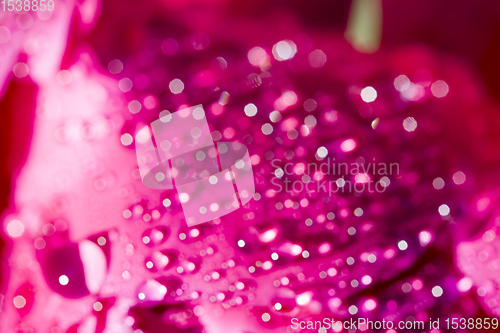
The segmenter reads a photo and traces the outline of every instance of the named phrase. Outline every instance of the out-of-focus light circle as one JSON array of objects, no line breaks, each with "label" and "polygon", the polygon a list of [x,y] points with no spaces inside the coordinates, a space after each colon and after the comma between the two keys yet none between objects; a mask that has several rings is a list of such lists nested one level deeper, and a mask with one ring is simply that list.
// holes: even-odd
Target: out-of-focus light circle
[{"label": "out-of-focus light circle", "polygon": [[310,132],[310,130],[306,125],[302,125],[300,128],[300,131],[303,136],[308,136]]},{"label": "out-of-focus light circle", "polygon": [[294,244],[293,246],[292,244],[290,251],[291,249],[291,254],[295,256],[296,256],[302,253],[302,247],[296,244]]},{"label": "out-of-focus light circle", "polygon": [[57,75],[57,79],[58,83],[62,85],[66,85],[70,84],[73,78],[73,77],[70,71],[66,70],[61,70],[63,71],[59,71]]},{"label": "out-of-focus light circle", "polygon": [[28,39],[24,44],[24,49],[27,54],[32,55],[36,54],[38,52],[39,48],[39,44],[37,40],[33,39]]},{"label": "out-of-focus light circle", "polygon": [[170,91],[174,94],[179,94],[183,92],[184,88],[184,83],[179,79],[174,79],[169,83],[169,87]]},{"label": "out-of-focus light circle", "polygon": [[281,168],[277,168],[279,169],[276,169],[274,173],[276,177],[280,178],[283,177],[284,173],[283,169]]},{"label": "out-of-focus light circle", "polygon": [[364,275],[366,276],[363,276],[361,280],[362,284],[367,285],[371,284],[372,280],[372,278],[368,275]]},{"label": "out-of-focus light circle", "polygon": [[182,203],[188,202],[190,198],[188,194],[186,193],[180,193],[179,195],[179,199],[181,202]]},{"label": "out-of-focus light circle", "polygon": [[415,84],[411,82],[410,81],[410,86],[406,89],[402,91],[400,95],[403,100],[412,101],[418,101],[425,97],[426,92],[425,91],[424,87],[419,84]]},{"label": "out-of-focus light circle", "polygon": [[203,306],[199,305],[198,305],[194,307],[193,311],[195,315],[199,317],[203,315],[205,311],[204,310]]},{"label": "out-of-focus light circle", "polygon": [[97,312],[101,311],[103,308],[103,306],[101,302],[95,302],[93,305],[93,309]]},{"label": "out-of-focus light circle", "polygon": [[19,237],[23,234],[25,229],[23,224],[18,220],[11,220],[7,225],[7,232],[11,237],[15,238]]},{"label": "out-of-focus light circle", "polygon": [[172,118],[173,117],[171,113],[167,110],[162,110],[159,115],[159,119],[164,123],[165,123],[169,122]]},{"label": "out-of-focus light circle", "polygon": [[13,302],[14,306],[19,309],[23,308],[26,304],[26,300],[23,296],[19,295],[15,297],[14,296]]},{"label": "out-of-focus light circle", "polygon": [[128,107],[129,111],[133,114],[136,114],[140,112],[142,108],[142,106],[140,102],[136,100],[132,100],[134,101],[129,102]]},{"label": "out-of-focus light circle", "polygon": [[399,75],[394,81],[394,86],[397,91],[403,91],[409,88],[411,83],[409,79],[406,75]]},{"label": "out-of-focus light circle", "polygon": [[262,124],[262,130],[263,134],[268,135],[269,135],[273,132],[273,128],[271,124],[267,123],[266,122],[263,126]]},{"label": "out-of-focus light circle", "polygon": [[203,109],[200,107],[198,107],[193,110],[193,116],[196,120],[200,120],[204,118],[205,117],[205,113]]},{"label": "out-of-focus light circle", "polygon": [[440,190],[444,188],[445,184],[444,180],[441,178],[439,177],[433,180],[433,187],[438,190]]},{"label": "out-of-focus light circle", "polygon": [[273,111],[271,112],[269,117],[271,121],[275,123],[278,122],[282,119],[281,113],[277,111]]},{"label": "out-of-focus light circle", "polygon": [[209,45],[210,41],[209,37],[206,33],[202,32],[196,32],[191,38],[191,44],[194,49],[199,51],[204,49]]},{"label": "out-of-focus light circle", "polygon": [[265,323],[266,322],[270,321],[271,317],[269,313],[266,313],[262,314],[262,319]]},{"label": "out-of-focus light circle", "polygon": [[337,273],[337,270],[336,269],[332,267],[333,268],[329,268],[327,271],[327,274],[332,277],[333,275],[334,277]]},{"label": "out-of-focus light circle", "polygon": [[402,240],[398,242],[398,248],[402,251],[406,250],[408,247],[408,243],[406,241]]},{"label": "out-of-focus light circle", "polygon": [[65,275],[61,275],[59,278],[59,283],[64,286],[68,284],[69,282],[69,278]]},{"label": "out-of-focus light circle", "polygon": [[317,119],[312,115],[308,115],[304,120],[304,124],[309,128],[314,128],[317,124]]},{"label": "out-of-focus light circle", "polygon": [[384,187],[388,187],[390,184],[390,179],[387,177],[385,176],[380,179],[380,184]]},{"label": "out-of-focus light circle", "polygon": [[128,133],[126,133],[122,135],[120,140],[123,145],[125,146],[129,146],[133,141],[133,136]]},{"label": "out-of-focus light circle", "polygon": [[309,112],[311,112],[315,110],[317,106],[317,102],[313,99],[307,99],[303,104],[305,110]]},{"label": "out-of-focus light circle", "polygon": [[453,176],[453,180],[455,184],[460,185],[464,183],[466,179],[466,177],[464,173],[460,171],[457,171]]},{"label": "out-of-focus light circle", "polygon": [[432,234],[428,231],[424,230],[419,233],[419,241],[421,246],[426,246],[431,242],[432,238]]},{"label": "out-of-focus light circle", "polygon": [[198,237],[200,235],[200,231],[197,229],[191,229],[190,232],[190,236],[193,237]]},{"label": "out-of-focus light circle", "polygon": [[330,309],[338,309],[342,303],[342,300],[338,298],[332,298],[328,301],[328,305]]},{"label": "out-of-focus light circle", "polygon": [[489,230],[485,232],[482,237],[483,241],[487,243],[490,242],[491,242],[496,238],[496,234],[495,231],[491,230]]},{"label": "out-of-focus light circle", "polygon": [[113,74],[118,74],[122,72],[123,68],[123,64],[120,60],[116,59],[113,59],[108,65],[108,70]]},{"label": "out-of-focus light circle", "polygon": [[331,251],[332,247],[330,243],[326,242],[324,243],[322,243],[318,248],[318,252],[322,254],[325,254]]},{"label": "out-of-focus light circle", "polygon": [[345,184],[345,180],[342,178],[340,178],[336,180],[336,185],[339,187],[343,187]]},{"label": "out-of-focus light circle", "polygon": [[[229,139],[233,138],[235,134],[236,134],[234,129],[231,127],[227,127],[223,132],[224,137],[228,139]],[[200,133],[201,135],[201,132]]]},{"label": "out-of-focus light circle", "polygon": [[118,86],[121,91],[124,92],[128,92],[132,89],[133,85],[133,82],[128,78],[123,78],[118,82]]},{"label": "out-of-focus light circle", "polygon": [[412,287],[410,283],[404,283],[402,287],[403,292],[405,293],[409,293],[412,289]]},{"label": "out-of-focus light circle", "polygon": [[361,217],[362,216],[364,212],[363,213],[363,209],[358,207],[358,209],[357,207],[354,211],[354,215],[358,217]]},{"label": "out-of-focus light circle", "polygon": [[268,261],[267,261],[263,263],[262,267],[264,270],[268,270],[272,268],[272,262]]},{"label": "out-of-focus light circle", "polygon": [[222,139],[222,135],[219,131],[216,131],[212,132],[212,138],[214,141],[218,141]]},{"label": "out-of-focus light circle", "polygon": [[285,90],[282,94],[280,98],[279,99],[275,101],[274,106],[278,111],[280,111],[284,110],[289,107],[296,104],[298,99],[297,94],[293,91],[289,90]]},{"label": "out-of-focus light circle", "polygon": [[245,241],[243,240],[239,240],[238,243],[239,248],[240,247],[244,247],[245,245]]},{"label": "out-of-focus light circle", "polygon": [[124,321],[127,326],[132,326],[135,322],[134,318],[130,316],[128,316],[124,319],[126,320]]},{"label": "out-of-focus light circle", "polygon": [[265,65],[267,61],[268,57],[267,53],[266,52],[263,48],[259,47],[255,47],[251,49],[248,52],[247,56],[249,61],[252,65],[257,67]]},{"label": "out-of-focus light circle", "polygon": [[442,204],[444,205],[441,205],[438,209],[440,215],[442,216],[446,216],[450,214],[450,209],[446,204]]},{"label": "out-of-focus light circle", "polygon": [[328,152],[328,151],[324,146],[317,148],[317,155],[321,158],[325,158],[327,156]]},{"label": "out-of-focus light circle", "polygon": [[443,290],[440,286],[436,286],[432,288],[432,293],[434,297],[441,297],[443,294]]},{"label": "out-of-focus light circle", "polygon": [[369,86],[366,87],[361,90],[361,97],[364,102],[369,103],[375,101],[377,97],[377,92],[373,87]]},{"label": "out-of-focus light circle", "polygon": [[46,244],[45,240],[43,238],[39,237],[40,238],[35,239],[34,244],[35,248],[39,250],[43,249],[44,247],[45,249]]},{"label": "out-of-focus light circle", "polygon": [[[52,14],[55,11],[47,11],[49,10],[43,11],[39,10],[36,12],[39,19],[43,21],[47,20],[51,18]],[[87,23],[89,23],[88,21]]]},{"label": "out-of-focus light circle", "polygon": [[485,251],[480,251],[478,255],[478,260],[483,262],[487,260],[489,256],[487,252]]},{"label": "out-of-focus light circle", "polygon": [[299,133],[298,132],[297,130],[293,129],[287,132],[287,137],[292,140],[293,140],[297,138]]},{"label": "out-of-focus light circle", "polygon": [[374,310],[377,306],[377,302],[376,301],[372,299],[368,299],[368,300],[364,302],[363,306],[366,311],[370,311]]},{"label": "out-of-focus light circle", "polygon": [[473,281],[472,279],[468,277],[465,277],[463,278],[457,282],[457,289],[461,292],[465,292],[469,291],[472,287],[473,285]]},{"label": "out-of-focus light circle", "polygon": [[[243,160],[239,159],[240,160],[236,161],[235,165],[237,169],[243,169],[245,166],[245,162]],[[255,154],[254,156],[256,156]]]},{"label": "out-of-focus light circle", "polygon": [[165,55],[173,55],[177,52],[179,47],[177,41],[172,38],[168,38],[163,41],[161,46],[162,50]]},{"label": "out-of-focus light circle", "polygon": [[340,147],[343,152],[349,152],[354,150],[357,146],[357,144],[355,140],[351,139],[347,139],[341,143]]},{"label": "out-of-focus light circle", "polygon": [[437,80],[439,81],[435,81],[431,86],[431,91],[434,96],[438,98],[442,98],[446,96],[449,92],[449,88],[448,84],[445,81],[441,80]]},{"label": "out-of-focus light circle", "polygon": [[0,44],[1,44],[5,43],[9,41],[11,36],[10,30],[6,27],[4,26],[0,26]]},{"label": "out-of-focus light circle", "polygon": [[412,117],[408,117],[403,121],[403,125],[404,129],[408,132],[414,132],[417,127],[417,121]]},{"label": "out-of-focus light circle", "polygon": [[150,95],[150,96],[145,97],[143,103],[146,108],[150,110],[155,108],[157,105],[157,101],[155,97]]},{"label": "out-of-focus light circle", "polygon": [[257,107],[252,103],[248,103],[244,108],[244,110],[245,114],[249,117],[252,117],[256,115],[258,110],[257,111]]},{"label": "out-of-focus light circle", "polygon": [[358,311],[358,309],[355,305],[351,305],[348,310],[351,315],[355,315]]},{"label": "out-of-focus light circle", "polygon": [[312,299],[312,293],[310,292],[304,292],[296,297],[296,300],[297,304],[302,306],[306,305],[310,303]]},{"label": "out-of-focus light circle", "polygon": [[419,279],[417,279],[413,281],[412,284],[413,289],[417,290],[421,290],[423,286],[423,282]]},{"label": "out-of-focus light circle", "polygon": [[[198,161],[203,161],[206,157],[206,156],[205,152],[201,151],[198,151],[195,156]],[[212,183],[211,180],[210,183]]]},{"label": "out-of-focus light circle", "polygon": [[20,62],[16,64],[15,64],[13,68],[13,72],[15,76],[19,78],[23,78],[27,76],[29,73],[29,69],[27,65],[24,63]]},{"label": "out-of-focus light circle", "polygon": [[327,60],[326,54],[321,50],[315,50],[308,54],[308,60],[311,67],[315,68],[319,68],[324,66]]},{"label": "out-of-focus light circle", "polygon": [[209,177],[209,182],[213,185],[217,184],[218,180],[217,176],[213,175]]},{"label": "out-of-focus light circle", "polygon": [[274,58],[279,61],[283,61],[291,59],[294,57],[297,51],[297,46],[290,40],[283,40],[274,45],[272,51]]},{"label": "out-of-focus light circle", "polygon": [[28,13],[24,13],[22,14],[17,16],[16,21],[17,24],[20,29],[25,30],[26,30],[32,27],[33,23],[33,17]]},{"label": "out-of-focus light circle", "polygon": [[165,174],[161,172],[157,172],[159,173],[156,173],[155,178],[158,182],[161,182],[165,180]]}]

